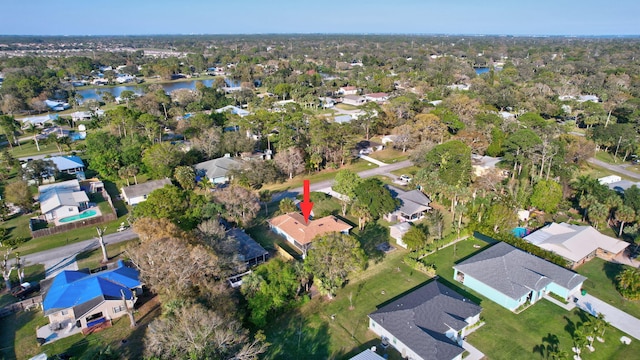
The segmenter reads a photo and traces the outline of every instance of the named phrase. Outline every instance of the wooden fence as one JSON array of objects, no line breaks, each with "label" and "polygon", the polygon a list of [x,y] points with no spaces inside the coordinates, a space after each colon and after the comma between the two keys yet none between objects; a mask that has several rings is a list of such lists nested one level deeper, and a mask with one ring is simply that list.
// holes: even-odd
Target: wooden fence
[{"label": "wooden fence", "polygon": [[30,309],[34,307],[39,307],[39,305],[43,300],[42,296],[39,295],[16,303],[14,303],[6,306],[0,309],[0,318],[7,316],[13,313],[22,311],[26,309]]},{"label": "wooden fence", "polygon": [[81,221],[77,221],[48,228],[31,231],[32,238],[37,238],[56,234],[84,227],[101,224],[107,222],[113,221],[117,219],[116,210],[112,202],[111,198],[106,191],[102,191],[101,195],[109,204],[112,212],[107,214],[103,214],[99,216],[85,219]]}]

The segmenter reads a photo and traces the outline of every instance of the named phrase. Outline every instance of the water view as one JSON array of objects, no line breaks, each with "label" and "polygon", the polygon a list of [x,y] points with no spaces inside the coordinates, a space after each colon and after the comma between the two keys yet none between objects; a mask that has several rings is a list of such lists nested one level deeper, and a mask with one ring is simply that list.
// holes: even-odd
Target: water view
[{"label": "water view", "polygon": [[[115,97],[119,97],[122,92],[128,90],[132,91],[137,94],[144,94],[144,85],[121,85],[123,86],[91,88],[84,89],[80,88],[76,89],[76,92],[83,97],[83,101],[90,100],[96,100],[98,101],[102,99],[101,93],[109,93]],[[213,84],[214,79],[209,79],[207,80],[201,80],[183,81],[158,84],[161,85],[167,94],[180,89],[185,89],[196,90],[196,83],[201,83],[210,88]],[[239,82],[231,80],[225,79],[226,86],[239,86]]]}]

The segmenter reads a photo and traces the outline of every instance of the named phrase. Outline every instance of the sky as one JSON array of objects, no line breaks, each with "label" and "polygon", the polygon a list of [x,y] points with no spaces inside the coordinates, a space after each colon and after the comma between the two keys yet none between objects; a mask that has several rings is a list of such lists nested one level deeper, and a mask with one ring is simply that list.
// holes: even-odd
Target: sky
[{"label": "sky", "polygon": [[263,34],[286,33],[399,34],[571,35],[640,35],[640,0],[536,0],[349,0],[345,1],[325,0],[318,1],[302,0],[120,0],[97,1],[84,0],[3,0],[0,22],[0,35],[136,35],[159,34]]}]

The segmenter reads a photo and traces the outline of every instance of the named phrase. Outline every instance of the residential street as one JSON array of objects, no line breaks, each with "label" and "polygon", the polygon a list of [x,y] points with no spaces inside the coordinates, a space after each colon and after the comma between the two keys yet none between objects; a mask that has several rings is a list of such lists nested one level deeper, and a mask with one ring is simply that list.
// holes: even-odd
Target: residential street
[{"label": "residential street", "polygon": [[[89,250],[100,248],[97,238],[91,239],[75,243],[52,249],[24,256],[26,266],[27,265],[40,264],[56,264],[63,263],[72,258],[79,253]],[[105,235],[104,239],[106,244],[114,244],[137,238],[137,235],[130,229],[124,231],[115,233],[113,234]],[[48,272],[49,268],[44,270]]]},{"label": "residential street", "polygon": [[624,164],[620,165],[615,165],[604,162],[594,158],[589,158],[588,162],[593,164],[618,173],[637,180],[640,180],[640,174],[626,170]]},{"label": "residential street", "polygon": [[[393,171],[411,166],[412,162],[408,160],[403,161],[378,167],[378,166],[371,163],[372,169],[362,171],[358,173],[361,178],[366,178],[378,175],[382,175],[394,178],[397,177],[390,172]],[[273,195],[271,202],[277,202],[287,197],[292,198],[302,193],[303,189],[302,186],[279,193]],[[329,187],[333,184],[333,180],[327,180],[323,181],[310,183],[310,191],[316,191]]]},{"label": "residential street", "polygon": [[[49,267],[44,270],[48,273],[71,263],[77,254],[88,250],[97,249],[99,246],[97,238],[87,240],[44,251],[24,256],[26,266],[41,263]],[[359,175],[364,178],[381,175],[396,177],[389,172],[413,165],[410,160],[403,161],[379,167],[372,164],[375,168],[360,172]],[[105,239],[106,244],[113,244],[134,239],[138,236],[130,229],[121,232],[107,235],[106,234]],[[294,197],[301,193],[303,189],[300,187],[273,195],[272,201],[278,201],[286,197]],[[310,184],[311,191],[315,191],[332,186],[333,180],[327,180]]]}]

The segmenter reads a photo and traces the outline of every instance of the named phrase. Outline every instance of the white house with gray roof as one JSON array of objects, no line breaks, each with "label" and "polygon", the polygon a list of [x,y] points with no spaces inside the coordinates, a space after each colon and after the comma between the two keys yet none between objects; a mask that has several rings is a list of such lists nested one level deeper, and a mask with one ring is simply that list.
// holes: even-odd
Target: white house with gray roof
[{"label": "white house with gray roof", "polygon": [[392,186],[387,186],[392,196],[400,201],[400,206],[390,214],[385,215],[385,219],[392,222],[399,221],[401,222],[418,220],[424,217],[425,212],[426,212],[432,208],[428,205],[432,202],[427,196],[419,190],[415,190],[405,191]]},{"label": "white house with gray roof", "polygon": [[132,206],[145,201],[150,193],[155,190],[171,184],[171,180],[165,177],[164,179],[148,181],[144,183],[134,185],[121,188],[121,191],[123,198],[127,204]]},{"label": "white house with gray roof", "polygon": [[399,351],[403,358],[418,360],[460,360],[464,351],[462,345],[468,329],[479,321],[482,308],[436,280],[384,306],[369,315],[369,329]]},{"label": "white house with gray roof", "polygon": [[42,185],[38,187],[41,213],[48,222],[70,216],[77,215],[88,207],[89,199],[85,192],[81,190],[78,180],[71,180],[47,185]]},{"label": "white house with gray roof", "polygon": [[528,302],[534,303],[548,293],[553,293],[567,300],[579,292],[586,277],[532,255],[503,242],[499,243],[454,266],[454,279],[502,306],[512,311]]},{"label": "white house with gray roof", "polygon": [[242,162],[232,159],[228,154],[223,157],[199,163],[194,166],[197,178],[207,177],[212,184],[223,184],[229,181],[228,172],[233,169],[239,168]]}]

